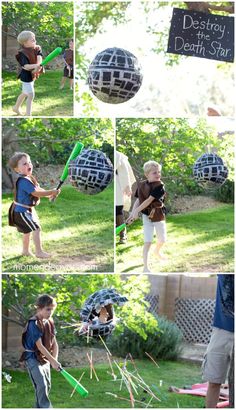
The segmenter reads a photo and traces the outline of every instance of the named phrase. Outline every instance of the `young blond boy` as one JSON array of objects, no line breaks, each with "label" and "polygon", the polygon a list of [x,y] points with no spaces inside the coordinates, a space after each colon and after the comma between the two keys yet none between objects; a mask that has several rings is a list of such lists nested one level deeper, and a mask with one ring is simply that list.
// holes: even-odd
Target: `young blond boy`
[{"label": "young blond boy", "polygon": [[138,187],[135,194],[136,199],[130,216],[127,221],[128,224],[133,222],[133,220],[137,219],[140,211],[142,214],[144,238],[143,254],[144,272],[150,272],[148,264],[148,258],[153,238],[154,228],[157,236],[156,251],[157,256],[161,259],[165,259],[165,256],[160,252],[166,240],[166,231],[165,210],[164,201],[166,194],[164,185],[161,179],[161,165],[155,161],[149,161],[144,164],[143,168],[146,179],[138,184]]},{"label": "young blond boy", "polygon": [[30,237],[32,232],[35,249],[35,256],[39,258],[47,258],[51,255],[43,251],[41,237],[41,230],[37,214],[34,208],[39,202],[39,198],[44,197],[55,198],[61,191],[55,189],[49,190],[45,190],[40,187],[37,181],[32,175],[33,167],[29,156],[27,153],[17,152],[9,159],[9,165],[18,175],[14,187],[14,200],[9,210],[9,224],[16,227],[19,232],[23,233],[23,246],[22,255],[27,256],[34,256],[30,250]]},{"label": "young blond boy", "polygon": [[32,112],[32,106],[35,94],[34,89],[34,82],[35,80],[43,70],[40,65],[42,61],[42,54],[41,47],[36,44],[35,34],[30,31],[23,31],[18,35],[17,40],[20,45],[20,48],[16,57],[20,67],[20,72],[18,76],[22,83],[22,92],[18,97],[15,105],[12,110],[18,115],[23,115],[20,109],[25,99],[26,99],[26,116],[31,116]]}]

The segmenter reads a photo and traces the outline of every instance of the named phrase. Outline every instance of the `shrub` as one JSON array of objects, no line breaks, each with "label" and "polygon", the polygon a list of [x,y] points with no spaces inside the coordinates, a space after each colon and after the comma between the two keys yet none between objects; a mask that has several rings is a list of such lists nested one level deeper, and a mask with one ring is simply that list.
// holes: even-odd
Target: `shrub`
[{"label": "shrub", "polygon": [[231,203],[235,202],[234,201],[234,181],[230,180],[228,180],[215,192],[214,197],[218,200],[222,202]]},{"label": "shrub", "polygon": [[145,340],[139,335],[126,327],[122,333],[117,335],[113,334],[111,338],[107,342],[110,350],[115,354],[121,357],[125,357],[130,352],[134,358],[142,358],[147,357],[145,352],[149,353],[152,357],[161,359],[170,360],[177,359],[181,351],[181,344],[183,337],[182,333],[175,323],[171,322],[164,317],[157,316],[158,325],[158,329],[155,333],[148,332],[148,338]]}]

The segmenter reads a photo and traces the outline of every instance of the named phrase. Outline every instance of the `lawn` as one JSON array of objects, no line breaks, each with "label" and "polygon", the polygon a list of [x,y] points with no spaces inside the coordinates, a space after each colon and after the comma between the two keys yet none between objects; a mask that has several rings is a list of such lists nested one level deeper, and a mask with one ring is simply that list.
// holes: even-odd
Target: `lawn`
[{"label": "lawn", "polygon": [[[56,70],[52,71],[46,70],[46,73],[39,78],[35,83],[35,98],[33,105],[32,116],[73,116],[73,91],[70,90],[68,81],[63,90],[59,90],[60,83],[62,75],[62,70]],[[2,75],[3,79],[2,94],[2,116],[13,116],[15,115],[11,107],[14,106],[17,98],[21,92],[21,82],[16,77],[16,73],[12,73],[3,71]],[[25,112],[25,106],[22,107],[22,112]]]},{"label": "lawn", "polygon": [[[160,262],[155,256],[152,249],[150,256],[150,266],[152,273],[163,272],[234,272],[234,209],[233,205],[223,204],[219,206],[196,212],[167,216],[167,230],[168,240],[164,250],[169,260]],[[137,273],[142,272],[143,267],[142,262],[142,248],[143,244],[142,223],[138,220],[128,228],[128,243],[125,245],[117,245],[116,269],[117,273],[135,272]]]},{"label": "lawn", "polygon": [[37,212],[39,216],[42,228],[42,234],[44,249],[54,256],[49,259],[39,259],[31,257],[20,256],[21,252],[21,242],[22,234],[18,233],[16,228],[8,226],[7,214],[12,198],[10,194],[4,194],[2,204],[2,223],[3,227],[2,232],[2,250],[3,260],[2,267],[4,272],[75,272],[113,272],[114,255],[113,188],[111,184],[108,188],[98,195],[85,195],[80,193],[74,188],[70,186],[62,187],[62,192],[54,204],[49,202],[46,198],[42,199],[40,204],[37,208]]},{"label": "lawn", "polygon": [[[52,388],[50,396],[54,408],[131,408],[130,402],[121,400],[107,394],[105,392],[116,394],[120,397],[129,398],[126,388],[123,386],[120,392],[120,381],[113,381],[112,377],[109,373],[110,369],[108,364],[94,365],[100,382],[97,382],[94,377],[91,381],[88,367],[73,369],[67,369],[77,380],[85,372],[81,382],[85,388],[90,392],[87,398],[83,398],[77,393],[70,397],[73,389],[70,386],[60,374],[52,370]],[[176,362],[163,361],[159,363],[159,369],[151,362],[138,360],[135,363],[141,376],[161,401],[153,400],[152,406],[156,408],[203,408],[205,399],[194,396],[177,394],[168,392],[169,386],[173,386],[182,387],[186,385],[189,386],[196,383],[201,382],[201,370],[198,365]],[[34,392],[27,373],[20,371],[8,371],[6,372],[12,376],[12,382],[8,383],[4,379],[2,386],[2,408],[31,408],[34,404]],[[139,388],[139,395],[135,398],[144,402],[143,407],[147,405],[149,395]],[[142,407],[142,404],[136,404],[135,407]],[[129,366],[129,371],[133,371],[133,367]],[[118,377],[118,371],[115,372]]]}]

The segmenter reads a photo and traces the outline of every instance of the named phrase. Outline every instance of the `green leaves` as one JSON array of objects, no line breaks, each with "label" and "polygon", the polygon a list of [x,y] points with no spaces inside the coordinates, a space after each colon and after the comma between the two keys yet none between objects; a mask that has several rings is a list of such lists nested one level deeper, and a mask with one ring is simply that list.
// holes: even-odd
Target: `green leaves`
[{"label": "green leaves", "polygon": [[73,37],[73,2],[46,2],[48,3],[40,2],[10,2],[4,4],[2,8],[3,24],[8,27],[15,37],[23,30],[29,30],[35,32],[37,43],[41,45],[43,50],[43,54],[45,55],[52,51],[56,47],[60,46],[64,48],[68,47],[68,40]]}]

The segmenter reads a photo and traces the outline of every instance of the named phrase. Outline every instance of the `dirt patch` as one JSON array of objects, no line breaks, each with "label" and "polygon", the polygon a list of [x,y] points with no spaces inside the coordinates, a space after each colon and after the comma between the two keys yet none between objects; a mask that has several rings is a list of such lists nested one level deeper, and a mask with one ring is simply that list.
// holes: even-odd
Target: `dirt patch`
[{"label": "dirt patch", "polygon": [[196,196],[189,196],[185,195],[185,196],[178,197],[173,200],[171,204],[171,214],[177,214],[191,212],[198,211],[210,208],[218,207],[218,206],[222,205],[222,202],[218,201],[214,198],[200,195]]},{"label": "dirt patch", "polygon": [[74,269],[79,270],[84,272],[89,270],[90,271],[96,271],[98,263],[95,259],[91,259],[90,257],[85,255],[81,255],[80,257],[76,257],[62,258],[60,256],[59,262],[60,266],[65,266],[67,271],[73,271]]},{"label": "dirt patch", "polygon": [[[96,364],[108,363],[107,358],[106,350],[98,348],[76,347],[71,347],[69,348],[61,348],[59,354],[59,360],[63,367],[77,367],[81,366],[81,367],[89,365],[87,356],[87,352],[90,356],[92,349],[93,355],[93,363]],[[19,362],[20,352],[2,352],[2,367],[5,369],[20,369]]]},{"label": "dirt patch", "polygon": [[[33,171],[36,178],[39,182],[42,187],[47,186],[54,186],[58,184],[59,182],[60,177],[64,167],[64,165],[44,165],[46,166],[34,167],[34,171]],[[68,181],[65,181],[64,185],[68,184],[69,178]]]}]

